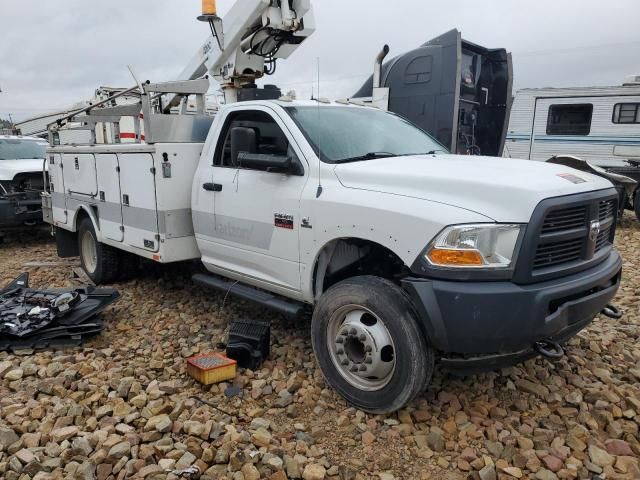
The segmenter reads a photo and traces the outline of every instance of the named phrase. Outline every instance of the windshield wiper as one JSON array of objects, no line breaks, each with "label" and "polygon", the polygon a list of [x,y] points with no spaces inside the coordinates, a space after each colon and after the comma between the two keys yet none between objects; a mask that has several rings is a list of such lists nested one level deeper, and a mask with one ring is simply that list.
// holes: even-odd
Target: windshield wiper
[{"label": "windshield wiper", "polygon": [[445,150],[437,149],[439,150],[432,150],[427,152],[413,153],[402,155],[403,156],[411,156],[428,155],[432,155],[438,153],[438,152],[443,153],[449,153]]},{"label": "windshield wiper", "polygon": [[397,154],[389,152],[370,152],[363,155],[357,156],[336,160],[333,162],[337,164],[369,160],[383,158],[387,158],[397,156]]}]

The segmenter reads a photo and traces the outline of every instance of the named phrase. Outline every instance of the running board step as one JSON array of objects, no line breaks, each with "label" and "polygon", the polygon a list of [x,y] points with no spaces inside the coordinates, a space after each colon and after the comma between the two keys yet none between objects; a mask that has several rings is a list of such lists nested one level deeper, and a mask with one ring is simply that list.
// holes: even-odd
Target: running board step
[{"label": "running board step", "polygon": [[231,294],[242,299],[259,304],[269,309],[274,310],[287,316],[293,318],[298,318],[302,316],[305,308],[304,304],[286,300],[276,295],[237,282],[231,281],[215,275],[207,274],[197,274],[192,277],[195,284],[208,288]]}]

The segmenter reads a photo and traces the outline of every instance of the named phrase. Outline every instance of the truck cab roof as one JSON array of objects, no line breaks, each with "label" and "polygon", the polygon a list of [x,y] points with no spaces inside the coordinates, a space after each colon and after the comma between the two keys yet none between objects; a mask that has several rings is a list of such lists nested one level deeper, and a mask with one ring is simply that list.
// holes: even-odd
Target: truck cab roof
[{"label": "truck cab roof", "polygon": [[352,103],[347,100],[332,101],[323,99],[319,100],[287,100],[279,99],[277,100],[256,100],[234,103],[223,106],[222,108],[238,107],[239,106],[246,107],[269,106],[277,105],[284,108],[291,107],[316,107],[321,108],[332,107],[355,108],[371,108],[375,109],[375,107],[360,104],[356,103]]},{"label": "truck cab roof", "polygon": [[3,140],[15,140],[34,141],[46,144],[47,143],[45,140],[38,137],[25,136],[19,135],[0,135],[0,139]]}]

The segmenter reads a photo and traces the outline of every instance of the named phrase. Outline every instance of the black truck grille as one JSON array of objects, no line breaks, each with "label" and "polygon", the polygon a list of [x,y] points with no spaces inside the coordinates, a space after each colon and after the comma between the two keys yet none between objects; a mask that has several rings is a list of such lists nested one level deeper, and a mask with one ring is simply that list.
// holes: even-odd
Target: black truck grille
[{"label": "black truck grille", "polygon": [[615,232],[617,205],[617,199],[608,199],[604,200],[596,200],[578,205],[556,208],[547,212],[541,227],[539,240],[532,266],[533,271],[561,265],[590,260],[602,250],[611,246]]},{"label": "black truck grille", "polygon": [[553,211],[548,214],[544,221],[542,229],[542,234],[546,234],[574,228],[579,228],[583,226],[586,218],[587,211],[587,207],[583,205],[583,206],[574,207]]}]

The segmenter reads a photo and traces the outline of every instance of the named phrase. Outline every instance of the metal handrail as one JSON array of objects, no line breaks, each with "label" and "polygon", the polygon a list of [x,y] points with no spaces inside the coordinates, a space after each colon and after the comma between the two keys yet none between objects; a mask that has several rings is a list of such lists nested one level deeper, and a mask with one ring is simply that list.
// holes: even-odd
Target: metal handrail
[{"label": "metal handrail", "polygon": [[64,122],[66,122],[72,119],[76,116],[83,113],[88,112],[93,109],[103,105],[113,100],[137,90],[139,90],[139,86],[137,85],[127,89],[120,92],[101,101],[79,110],[75,111],[70,114],[47,125],[47,129],[54,125],[62,126]]}]

